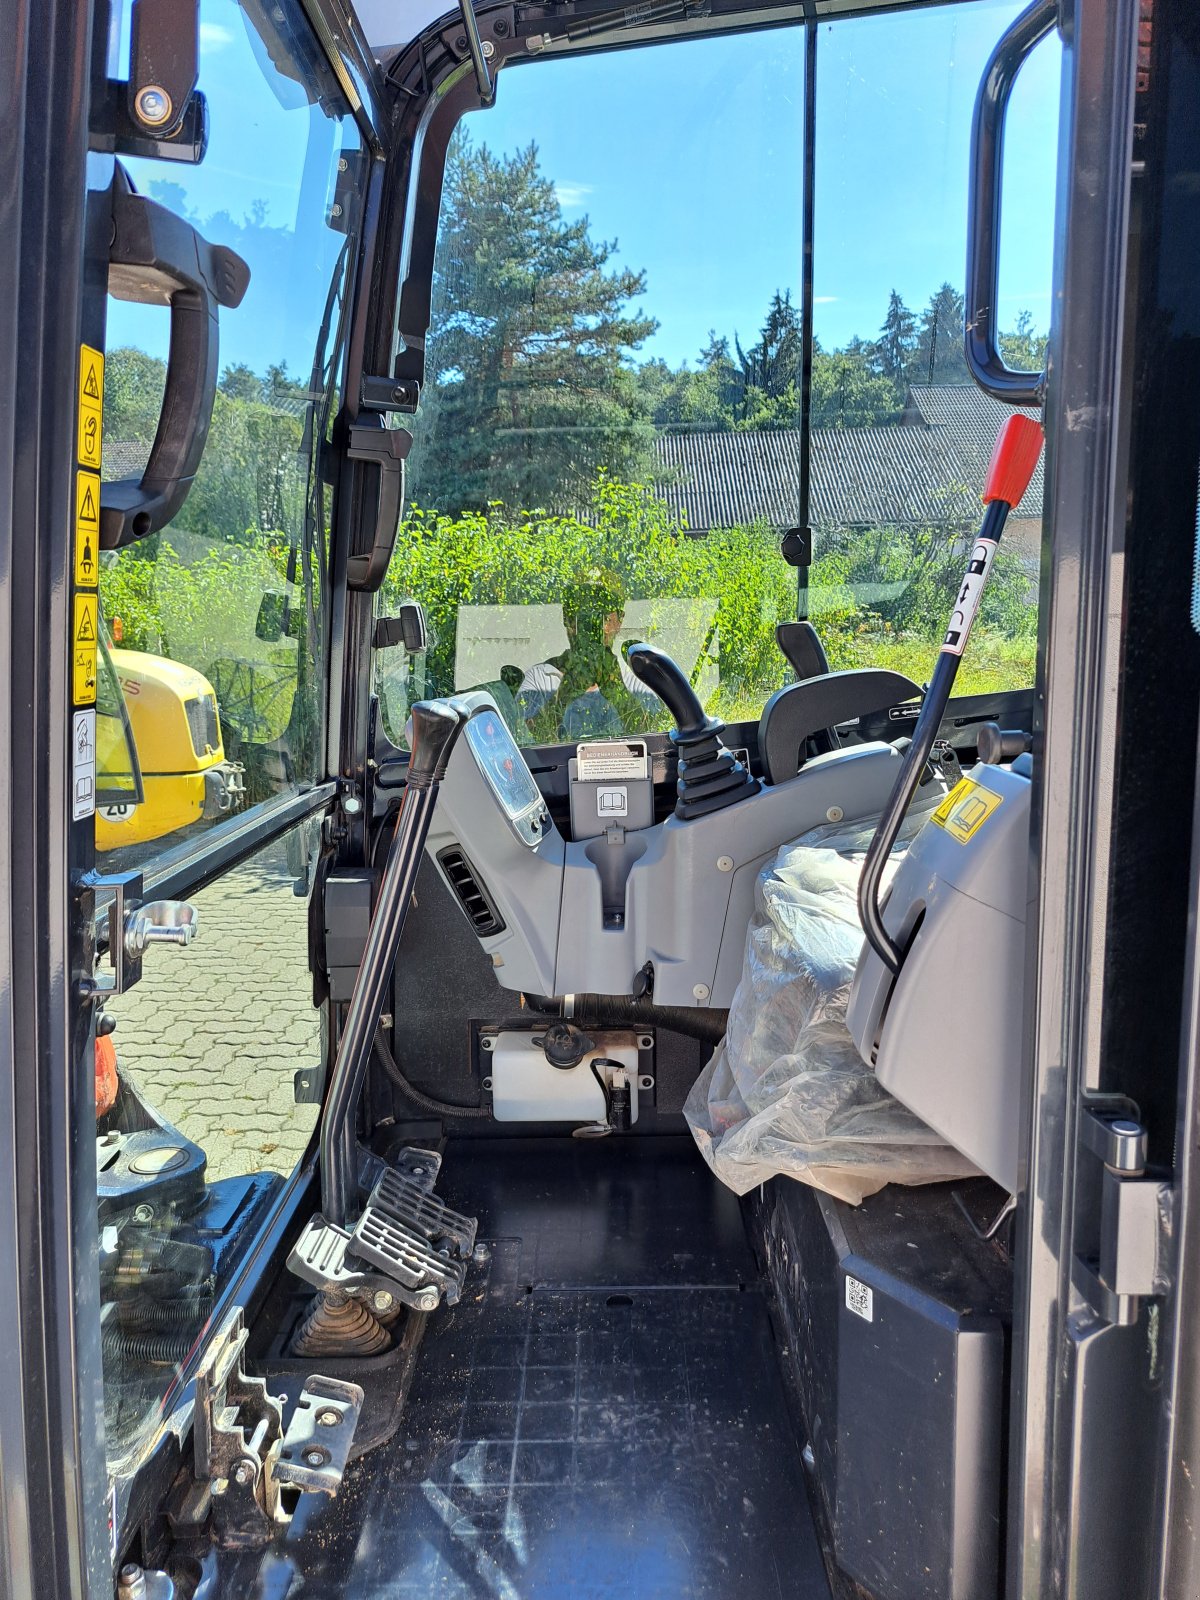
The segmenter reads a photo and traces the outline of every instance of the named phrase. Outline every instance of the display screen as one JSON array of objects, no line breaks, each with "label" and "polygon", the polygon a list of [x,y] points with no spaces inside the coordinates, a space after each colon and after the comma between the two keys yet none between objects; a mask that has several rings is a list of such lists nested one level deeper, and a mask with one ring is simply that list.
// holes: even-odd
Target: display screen
[{"label": "display screen", "polygon": [[510,820],[515,820],[543,803],[541,794],[508,728],[499,714],[491,710],[485,710],[471,718],[466,727],[466,737],[477,762]]}]

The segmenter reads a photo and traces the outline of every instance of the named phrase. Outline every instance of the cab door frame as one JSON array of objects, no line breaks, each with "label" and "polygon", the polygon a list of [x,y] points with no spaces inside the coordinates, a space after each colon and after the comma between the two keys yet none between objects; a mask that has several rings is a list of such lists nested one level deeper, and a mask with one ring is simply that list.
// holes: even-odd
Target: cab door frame
[{"label": "cab door frame", "polygon": [[[119,1513],[105,1461],[94,1130],[93,1008],[83,985],[94,958],[92,898],[84,882],[96,859],[90,825],[70,822],[70,625],[77,374],[81,341],[102,348],[108,241],[88,196],[113,158],[89,152],[89,120],[107,65],[106,9],[67,0],[12,0],[3,17],[9,48],[0,54],[0,135],[7,158],[0,199],[0,625],[6,681],[0,696],[0,884],[8,889],[0,937],[0,1169],[7,1177],[0,1217],[0,1346],[8,1358],[0,1391],[0,1461],[5,1493],[0,1528],[0,1595],[55,1600],[112,1596]],[[302,0],[303,8],[355,114],[370,161],[369,191],[377,196],[390,148],[383,79],[359,29],[332,0]],[[181,893],[216,876],[303,817],[327,811],[346,763],[339,748],[326,756],[328,779],[261,818],[247,818],[155,880],[157,893]],[[343,410],[357,393],[370,284],[362,280],[362,239],[350,281],[357,328],[340,371]],[[335,605],[327,704],[335,729],[343,690],[342,611]],[[337,585],[355,520],[339,515],[335,488],[331,559]]]}]

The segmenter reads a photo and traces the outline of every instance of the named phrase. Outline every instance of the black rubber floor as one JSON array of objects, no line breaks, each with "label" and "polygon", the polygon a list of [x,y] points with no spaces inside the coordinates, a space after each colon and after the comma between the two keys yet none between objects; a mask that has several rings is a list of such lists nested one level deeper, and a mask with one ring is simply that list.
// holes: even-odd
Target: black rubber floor
[{"label": "black rubber floor", "polygon": [[714,1183],[687,1140],[585,1146],[578,1142],[450,1146],[438,1188],[457,1209],[476,1211],[491,1254],[457,1309],[431,1317],[400,1433],[353,1466],[336,1502],[304,1501],[284,1545],[266,1561],[222,1563],[224,1580],[205,1592],[287,1597],[501,1597],[506,1600],[627,1596],[653,1600],[826,1600],[827,1588],[777,1364],[773,1338],[735,1199]]}]

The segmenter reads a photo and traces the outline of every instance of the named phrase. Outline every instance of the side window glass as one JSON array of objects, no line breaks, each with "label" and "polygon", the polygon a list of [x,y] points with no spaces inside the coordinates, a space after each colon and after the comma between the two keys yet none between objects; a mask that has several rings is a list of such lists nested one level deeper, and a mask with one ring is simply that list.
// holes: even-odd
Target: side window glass
[{"label": "side window glass", "polygon": [[[184,951],[149,948],[139,981],[97,1013],[96,1122],[107,1455],[114,1475],[129,1467],[152,1440],[174,1380],[311,1137],[318,1116],[325,1043],[309,965],[308,913],[321,829],[320,813],[272,835],[274,805],[325,776],[329,503],[321,455],[336,409],[364,165],[361,137],[297,0],[277,0],[271,7],[204,7],[199,86],[209,103],[210,144],[198,165],[126,161],[135,187],[247,262],[250,282],[240,306],[220,310],[220,374],[207,445],[190,495],[164,530],[99,559],[100,649],[97,673],[97,851],[102,872],[141,869],[149,900],[166,871],[197,917],[196,938]],[[101,471],[107,481],[139,476],[151,448],[166,382],[168,318],[164,309],[109,298]],[[230,821],[259,824],[261,845],[203,886],[187,888],[188,859],[199,837]],[[109,74],[123,78],[129,8],[114,24]]]},{"label": "side window glass", "polygon": [[[891,666],[919,683],[927,680],[961,574],[965,544],[978,529],[981,491],[995,438],[1010,408],[984,394],[969,377],[963,353],[968,156],[973,101],[991,49],[1021,8],[1013,0],[845,20],[819,30],[814,245],[813,471],[815,560],[810,581],[810,609],[834,667]],[[1037,49],[1017,80],[1006,123],[1001,278],[997,317],[1005,358],[1014,366],[1041,370],[1049,325],[1060,49],[1054,34]],[[1041,467],[1007,527],[956,687],[957,694],[1016,689],[1033,684],[1043,480]],[[936,96],[913,92],[920,79],[939,84]]]},{"label": "side window glass", "polygon": [[[122,163],[137,189],[187,221],[210,243],[233,249],[249,266],[249,285],[239,306],[219,312],[220,374],[208,440],[192,490],[167,529],[100,559],[101,627],[122,691],[145,788],[139,805],[103,810],[97,821],[97,848],[121,865],[137,864],[215,825],[322,777],[329,495],[317,460],[337,406],[331,364],[340,346],[348,270],[357,230],[362,141],[331,83],[300,64],[314,60],[300,11],[288,5],[253,13],[272,37],[264,43],[241,8],[217,8],[203,26],[200,88],[209,102],[210,142],[204,159],[193,167],[125,158]],[[156,431],[166,375],[168,319],[165,309],[109,299],[101,472],[105,481],[141,476]]]}]

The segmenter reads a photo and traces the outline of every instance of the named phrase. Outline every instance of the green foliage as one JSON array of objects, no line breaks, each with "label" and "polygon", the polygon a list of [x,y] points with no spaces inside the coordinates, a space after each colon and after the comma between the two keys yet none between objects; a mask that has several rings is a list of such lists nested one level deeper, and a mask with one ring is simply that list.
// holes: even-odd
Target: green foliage
[{"label": "green foliage", "polygon": [[[773,635],[776,622],[795,615],[795,577],[779,558],[776,538],[768,528],[750,527],[691,539],[646,484],[623,484],[601,472],[592,486],[587,520],[544,513],[512,514],[499,504],[451,518],[417,508],[403,523],[382,598],[385,607],[411,595],[424,603],[431,633],[425,693],[447,693],[456,686],[457,613],[461,605],[555,606],[571,613],[571,598],[580,588],[604,594],[603,608],[619,614],[629,601],[708,601],[715,615],[709,624],[701,607],[696,626],[711,638],[710,651],[719,655],[721,704],[770,680],[777,687],[784,669]],[[610,668],[597,657],[595,683]],[[633,704],[622,708],[635,718],[641,715]]]}]

